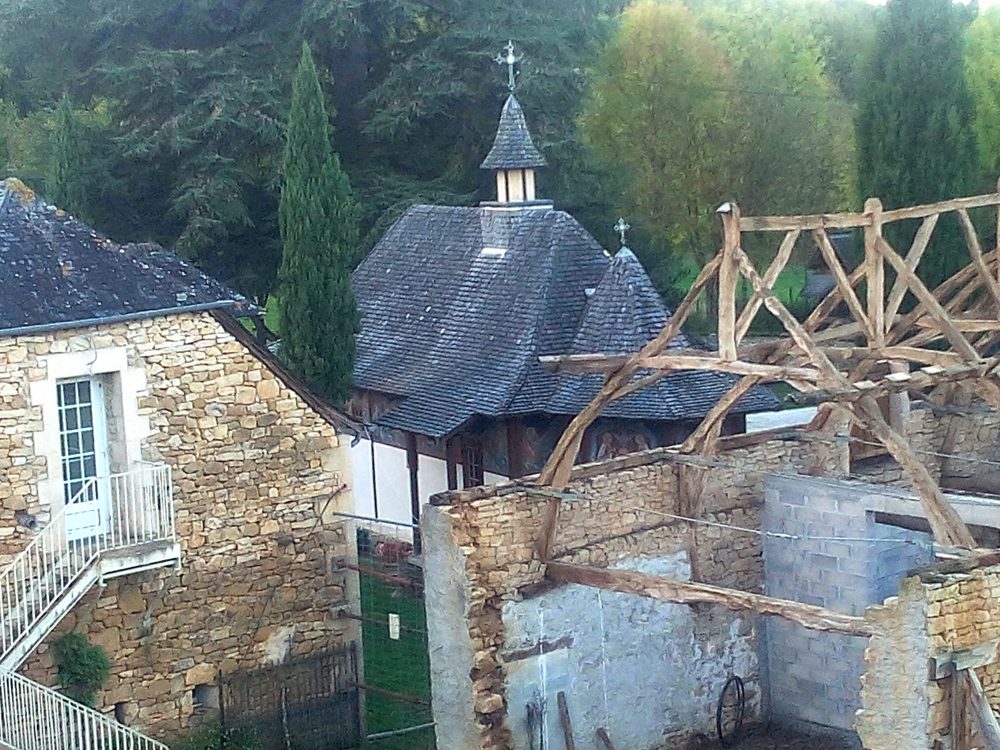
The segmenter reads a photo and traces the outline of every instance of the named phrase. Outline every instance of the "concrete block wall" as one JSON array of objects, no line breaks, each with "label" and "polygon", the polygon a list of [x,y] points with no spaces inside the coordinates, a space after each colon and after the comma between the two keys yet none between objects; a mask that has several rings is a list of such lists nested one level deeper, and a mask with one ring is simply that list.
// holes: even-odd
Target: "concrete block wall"
[{"label": "concrete block wall", "polygon": [[[929,535],[875,522],[872,512],[874,487],[858,483],[807,477],[790,478],[772,477],[766,487],[762,530],[773,533],[764,539],[765,590],[768,595],[820,606],[845,614],[861,616],[867,607],[895,594],[908,571],[931,562],[931,540]],[[860,707],[860,678],[864,670],[865,639],[815,631],[775,618],[767,623],[766,649],[768,662],[771,712],[772,719],[805,721],[846,730],[853,730],[855,713]]]}]

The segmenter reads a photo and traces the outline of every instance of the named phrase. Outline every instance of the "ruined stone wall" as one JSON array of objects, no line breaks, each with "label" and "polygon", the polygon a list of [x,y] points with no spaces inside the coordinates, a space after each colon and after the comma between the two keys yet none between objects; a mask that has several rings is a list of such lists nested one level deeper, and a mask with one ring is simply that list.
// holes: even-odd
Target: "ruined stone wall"
[{"label": "ruined stone wall", "polygon": [[[543,566],[536,551],[547,500],[519,487],[508,485],[440,495],[424,512],[423,528],[429,557],[426,575],[430,638],[435,711],[439,746],[457,749],[526,747],[523,685],[527,680],[511,679],[532,649],[554,662],[567,645],[555,628],[528,644],[531,619],[523,612],[545,598]],[[754,591],[763,587],[760,536],[727,528],[691,525],[669,517],[694,513],[708,521],[759,529],[765,475],[769,472],[815,471],[817,461],[829,461],[826,470],[835,471],[840,460],[816,444],[795,441],[762,443],[744,437],[731,439],[720,453],[721,464],[708,469],[700,506],[692,510],[682,488],[682,474],[703,471],[677,462],[671,452],[663,449],[578,468],[565,492],[575,497],[562,502],[553,554],[557,559],[586,565],[681,570],[697,580]],[[643,616],[601,618],[599,625],[613,631],[601,642],[617,647],[649,638],[644,623],[660,622],[653,630],[675,657],[672,668],[633,672],[657,678],[666,707],[647,720],[658,722],[660,743],[641,747],[672,747],[693,731],[711,732],[715,702],[726,678],[737,670],[746,681],[753,718],[760,710],[761,690],[756,653],[757,628],[753,618],[709,608],[640,605]],[[610,679],[621,698],[628,700],[628,671]],[[674,700],[669,687],[685,674],[685,697]],[[606,675],[589,681],[589,690],[602,690]],[[588,716],[589,702],[577,703],[575,716]],[[613,661],[592,652],[590,643],[587,658],[596,663]],[[576,604],[554,606],[564,620]],[[657,658],[651,644],[647,643],[647,665]],[[620,664],[625,670],[633,654],[622,654]],[[635,670],[642,670],[642,655],[632,661]],[[518,691],[508,694],[513,681]]]},{"label": "ruined stone wall", "polygon": [[[961,573],[939,573],[932,570],[905,580],[897,597],[888,598],[884,605],[870,608],[865,615],[884,632],[871,639],[865,654],[866,673],[862,679],[863,708],[857,715],[858,732],[868,750],[892,750],[903,747],[933,750],[952,749],[951,727],[952,709],[950,676],[935,681],[928,672],[931,656],[991,643],[1000,638],[1000,566],[994,565]],[[976,670],[994,712],[1000,711],[1000,664],[996,660]]]},{"label": "ruined stone wall", "polygon": [[208,314],[184,315],[0,340],[0,518],[0,565],[30,541],[34,532],[21,521],[34,516],[42,527],[51,512],[40,489],[50,470],[33,441],[44,426],[41,410],[32,401],[32,385],[48,378],[44,357],[53,353],[125,348],[129,369],[144,373],[145,385],[138,391],[137,416],[145,427],[140,457],[172,466],[177,532],[183,555],[180,569],[160,569],[112,580],[106,588],[91,591],[24,667],[27,674],[50,684],[56,679],[49,645],[60,633],[76,628],[107,650],[113,664],[111,677],[96,704],[108,712],[117,705],[130,724],[162,737],[204,720],[209,713],[194,706],[193,687],[213,683],[220,671],[228,673],[331,647],[358,637],[356,626],[335,614],[356,584],[332,567],[332,559],[346,555],[353,543],[332,511],[350,511],[346,447],[333,428]]},{"label": "ruined stone wall", "polygon": [[[424,512],[425,546],[430,554],[441,553],[442,566],[427,564],[427,591],[432,671],[435,684],[434,707],[440,745],[452,748],[519,748],[523,745],[527,677],[517,676],[527,652],[535,660],[527,670],[536,674],[580,674],[584,665],[559,655],[571,634],[567,615],[577,604],[565,598],[555,602],[556,612],[533,604],[538,597],[547,602],[543,566],[536,551],[547,500],[518,486],[505,485],[439,495]],[[787,440],[757,435],[724,439],[704,469],[681,460],[668,449],[659,449],[598,464],[577,467],[561,507],[553,555],[559,560],[595,566],[666,569],[695,580],[754,592],[763,590],[764,575],[760,537],[728,527],[760,528],[766,477],[841,477],[856,469],[847,461],[847,444],[833,439]],[[761,665],[743,658],[742,645],[757,640],[761,631],[758,622],[726,613],[710,625],[713,608],[695,608],[690,629],[681,618],[652,610],[612,634],[613,638],[642,640],[645,621],[689,648],[689,660],[678,669],[696,675],[709,663],[719,675],[745,668],[751,712],[763,711]],[[714,681],[707,679],[690,687],[698,705],[675,703],[659,717],[663,746],[672,746],[692,731],[703,731],[699,717],[707,717],[718,695]],[[946,448],[949,420],[915,408],[906,427],[935,474],[941,471],[932,454]],[[997,452],[997,420],[985,418],[957,429],[954,452],[991,461]],[[872,482],[907,483],[893,462],[870,466]],[[563,633],[542,626],[550,612],[568,623]],[[720,525],[687,524],[674,516],[694,516]],[[696,502],[689,486],[702,477],[706,486]],[[523,612],[533,607],[541,611],[529,619]],[[537,642],[528,643],[533,628],[539,632]],[[824,530],[821,517],[810,535]],[[587,700],[582,711],[589,712],[597,703]],[[674,700],[664,686],[665,701]],[[593,654],[595,663],[608,658]]]}]

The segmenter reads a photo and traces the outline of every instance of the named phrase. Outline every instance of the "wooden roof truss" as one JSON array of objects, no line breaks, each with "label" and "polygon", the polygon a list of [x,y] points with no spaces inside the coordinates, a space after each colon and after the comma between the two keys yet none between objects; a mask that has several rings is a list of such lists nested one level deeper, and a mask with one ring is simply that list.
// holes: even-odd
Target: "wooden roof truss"
[{"label": "wooden roof truss", "polygon": [[[723,248],[702,270],[661,333],[633,356],[583,355],[545,358],[546,364],[559,372],[604,372],[605,384],[590,404],[571,422],[541,474],[538,483],[562,489],[568,480],[585,431],[607,404],[652,383],[671,372],[688,369],[713,370],[742,376],[680,447],[682,452],[711,453],[723,420],[742,395],[759,383],[785,381],[811,401],[824,405],[810,429],[831,430],[831,415],[852,421],[876,439],[896,459],[917,491],[937,542],[950,547],[974,548],[974,539],[904,436],[885,419],[876,399],[890,393],[931,390],[950,383],[953,392],[970,385],[992,407],[1000,408],[999,357],[993,353],[1000,340],[1000,250],[984,251],[969,210],[990,209],[1000,230],[1000,185],[996,193],[886,211],[878,199],[867,200],[862,213],[789,216],[742,217],[738,205],[729,202],[718,209],[723,228]],[[836,285],[803,322],[798,321],[772,289],[802,238],[812,242]],[[940,234],[940,219],[951,213],[956,217],[972,262],[935,289],[928,288],[917,275],[922,261]],[[713,284],[717,292],[718,350],[712,352],[667,348]],[[845,267],[831,240],[828,230],[858,228],[864,235],[864,259],[853,271]],[[743,248],[750,234],[775,238],[777,246],[769,266],[761,273]],[[787,336],[763,341],[747,341],[748,331],[764,309],[780,322]],[[897,222],[920,222],[909,248],[894,248],[885,237],[885,227]],[[754,290],[744,305],[736,304],[741,278]]]}]

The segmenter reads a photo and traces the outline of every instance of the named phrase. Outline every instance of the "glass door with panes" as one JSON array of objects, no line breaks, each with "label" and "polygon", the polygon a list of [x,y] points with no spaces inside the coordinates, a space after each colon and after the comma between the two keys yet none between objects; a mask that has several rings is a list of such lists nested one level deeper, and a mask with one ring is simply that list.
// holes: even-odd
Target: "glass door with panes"
[{"label": "glass door with panes", "polygon": [[102,383],[93,378],[58,381],[57,387],[63,488],[66,507],[66,533],[69,540],[83,539],[105,533],[108,529],[110,500],[108,446],[108,440]]}]

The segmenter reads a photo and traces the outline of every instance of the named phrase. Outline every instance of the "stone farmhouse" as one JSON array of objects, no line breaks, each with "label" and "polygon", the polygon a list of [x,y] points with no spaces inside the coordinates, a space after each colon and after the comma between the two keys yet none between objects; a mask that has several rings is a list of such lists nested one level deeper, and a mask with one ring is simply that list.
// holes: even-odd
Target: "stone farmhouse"
[{"label": "stone farmhouse", "polygon": [[[355,544],[332,513],[351,509],[346,444],[352,423],[313,396],[248,335],[237,319],[248,307],[245,300],[156,245],[117,245],[41,199],[16,179],[0,183],[0,598],[0,747],[11,750],[60,747],[76,736],[77,747],[163,748],[158,742],[211,717],[218,702],[217,677],[360,640],[356,623],[336,614],[357,593],[349,575],[330,564]],[[91,711],[48,689],[58,681],[51,646],[55,637],[75,629],[103,648],[111,660],[111,672]]]},{"label": "stone farmhouse", "polygon": [[[588,353],[627,354],[637,351],[658,333],[671,315],[636,256],[625,247],[613,257],[570,215],[536,196],[535,171],[546,163],[532,140],[520,105],[512,93],[503,106],[495,143],[480,167],[496,175],[496,199],[473,207],[415,205],[398,220],[357,269],[352,280],[361,315],[352,414],[366,423],[369,435],[352,452],[358,506],[367,514],[409,522],[433,493],[520,477],[539,470],[568,422],[601,389],[601,374],[564,374],[552,372],[539,357]],[[736,380],[731,374],[689,371],[672,374],[649,388],[610,405],[583,439],[582,459],[592,460],[680,442]],[[724,434],[743,432],[747,413],[776,409],[778,401],[763,386],[747,392],[723,425]],[[683,334],[673,344],[680,348],[699,348],[696,341]]]}]

